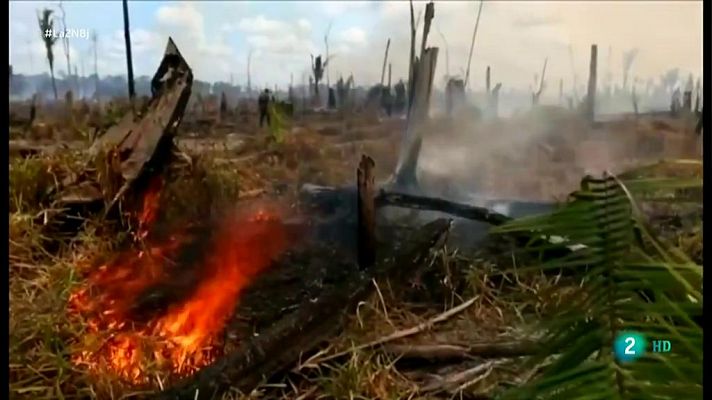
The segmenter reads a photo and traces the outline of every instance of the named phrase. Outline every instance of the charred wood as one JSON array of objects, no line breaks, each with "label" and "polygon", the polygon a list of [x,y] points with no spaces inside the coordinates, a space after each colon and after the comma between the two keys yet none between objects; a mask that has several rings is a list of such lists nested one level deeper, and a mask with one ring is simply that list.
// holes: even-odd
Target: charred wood
[{"label": "charred wood", "polygon": [[450,226],[450,221],[441,219],[426,225],[416,232],[412,246],[407,246],[396,254],[394,262],[387,262],[388,258],[377,264],[370,270],[359,272],[351,279],[312,300],[308,300],[301,304],[298,309],[256,336],[240,344],[236,351],[210,366],[199,371],[195,376],[153,397],[159,399],[208,399],[230,387],[235,388],[244,393],[249,393],[261,383],[270,377],[285,370],[298,361],[302,355],[313,351],[340,331],[346,314],[352,312],[356,305],[368,297],[372,290],[371,279],[390,279],[406,273],[412,266],[414,261],[421,260],[424,252],[432,250],[430,244],[440,242],[439,238],[445,235]]}]

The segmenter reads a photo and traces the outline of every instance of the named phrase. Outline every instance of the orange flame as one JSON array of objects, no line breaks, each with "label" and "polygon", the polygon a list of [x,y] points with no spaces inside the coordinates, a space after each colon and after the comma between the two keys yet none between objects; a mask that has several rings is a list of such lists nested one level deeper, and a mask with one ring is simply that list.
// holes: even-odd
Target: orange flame
[{"label": "orange flame", "polygon": [[[200,272],[199,281],[190,295],[179,302],[168,307],[164,313],[142,323],[131,319],[129,311],[139,297],[153,286],[170,278],[173,271],[173,261],[183,247],[193,241],[190,236],[178,233],[162,244],[145,244],[141,251],[126,251],[110,263],[97,268],[88,278],[85,286],[70,296],[69,312],[86,318],[88,333],[110,334],[110,338],[97,349],[78,351],[72,361],[95,371],[109,371],[132,383],[149,383],[148,365],[155,363],[167,372],[179,376],[187,375],[210,363],[219,355],[221,334],[237,305],[241,293],[259,273],[269,266],[273,258],[286,249],[288,241],[287,233],[280,219],[273,213],[260,211],[251,214],[236,213],[221,221],[203,259],[188,267]],[[145,206],[140,219],[146,228],[155,220],[158,193],[150,190],[143,201]]]}]

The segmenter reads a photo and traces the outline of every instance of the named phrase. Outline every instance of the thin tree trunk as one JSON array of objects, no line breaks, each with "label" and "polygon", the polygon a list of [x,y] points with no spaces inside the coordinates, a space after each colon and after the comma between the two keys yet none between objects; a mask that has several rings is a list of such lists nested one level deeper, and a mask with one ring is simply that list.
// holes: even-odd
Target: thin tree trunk
[{"label": "thin tree trunk", "polygon": [[99,85],[98,64],[98,53],[97,46],[98,38],[95,31],[94,33],[93,31],[92,37],[94,53],[94,71],[95,89],[94,96],[98,99],[99,94],[98,89]]},{"label": "thin tree trunk", "polygon": [[490,66],[487,66],[486,71],[486,91],[487,95],[489,95],[491,86],[490,87],[491,82],[490,77]]},{"label": "thin tree trunk", "polygon": [[129,97],[132,104],[135,97],[134,79],[133,74],[132,59],[131,44],[130,35],[129,18],[128,5],[127,0],[123,0],[123,12],[124,28],[124,32],[126,51],[127,72],[128,76],[128,87]]},{"label": "thin tree trunk", "polygon": [[477,31],[479,23],[481,12],[483,5],[483,1],[481,0],[474,29],[469,52],[467,67],[464,85],[466,89],[469,79],[470,69],[471,63],[474,47],[476,36]]},{"label": "thin tree trunk", "polygon": [[247,67],[247,87],[248,97],[252,96],[251,95],[251,79],[250,70],[252,53],[252,49],[248,52]]},{"label": "thin tree trunk", "polygon": [[413,101],[414,79],[415,49],[415,43],[416,33],[414,13],[413,4],[412,0],[410,0],[410,15],[411,37],[411,41],[409,61],[408,91],[407,95],[408,97],[408,101],[407,110],[410,110]]},{"label": "thin tree trunk", "polygon": [[381,86],[383,86],[384,82],[386,67],[388,58],[388,54],[391,40],[390,41],[390,37],[387,41],[387,44],[384,57],[382,68],[381,80],[380,81]]},{"label": "thin tree trunk", "polygon": [[58,100],[58,94],[55,79],[54,71],[52,62],[50,62],[50,70],[52,86],[53,88],[53,92],[55,100]]},{"label": "thin tree trunk", "polygon": [[591,45],[590,65],[589,76],[588,89],[586,103],[586,116],[589,122],[593,122],[595,114],[595,100],[596,92],[597,70],[597,44]]},{"label": "thin tree trunk", "polygon": [[390,92],[391,85],[392,71],[392,65],[390,62],[388,65],[388,82],[387,86]]}]

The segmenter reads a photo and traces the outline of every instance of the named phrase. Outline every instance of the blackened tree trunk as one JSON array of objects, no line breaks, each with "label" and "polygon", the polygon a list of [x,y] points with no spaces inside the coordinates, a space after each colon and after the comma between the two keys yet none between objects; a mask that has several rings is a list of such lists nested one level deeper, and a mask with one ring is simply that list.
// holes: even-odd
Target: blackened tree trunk
[{"label": "blackened tree trunk", "polygon": [[127,72],[128,78],[128,87],[129,97],[132,102],[135,97],[135,93],[133,73],[132,60],[130,33],[129,20],[128,5],[127,0],[123,0],[123,12],[124,28],[124,32],[126,51]]},{"label": "blackened tree trunk", "polygon": [[593,122],[595,114],[595,101],[596,91],[597,69],[597,44],[591,45],[590,66],[589,74],[588,89],[586,103],[585,116],[589,122]]}]

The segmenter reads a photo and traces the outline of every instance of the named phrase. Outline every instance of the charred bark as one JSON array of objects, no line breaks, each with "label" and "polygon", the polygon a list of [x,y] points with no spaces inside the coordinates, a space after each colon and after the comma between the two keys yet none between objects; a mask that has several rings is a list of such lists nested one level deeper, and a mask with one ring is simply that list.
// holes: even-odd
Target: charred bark
[{"label": "charred bark", "polygon": [[[75,203],[84,204],[99,201],[105,204],[104,215],[112,214],[120,201],[127,199],[131,203],[140,199],[150,180],[164,171],[166,166],[172,159],[175,148],[173,140],[183,116],[191,90],[193,78],[192,72],[173,42],[169,37],[164,57],[152,81],[152,90],[153,96],[141,118],[136,121],[133,113],[127,113],[120,122],[109,129],[89,150],[90,161],[86,170],[79,174],[72,180],[64,182],[56,191],[54,208],[70,208]],[[91,198],[86,196],[79,198],[75,195],[77,187],[85,187],[92,186],[95,190],[81,190],[80,193],[91,193]],[[108,176],[111,182],[106,182]]]},{"label": "charred bark", "polygon": [[357,188],[358,192],[357,201],[358,225],[358,263],[361,270],[367,269],[373,266],[376,258],[375,217],[375,205],[374,200],[375,186],[373,170],[375,166],[373,159],[363,154],[357,172]]}]

